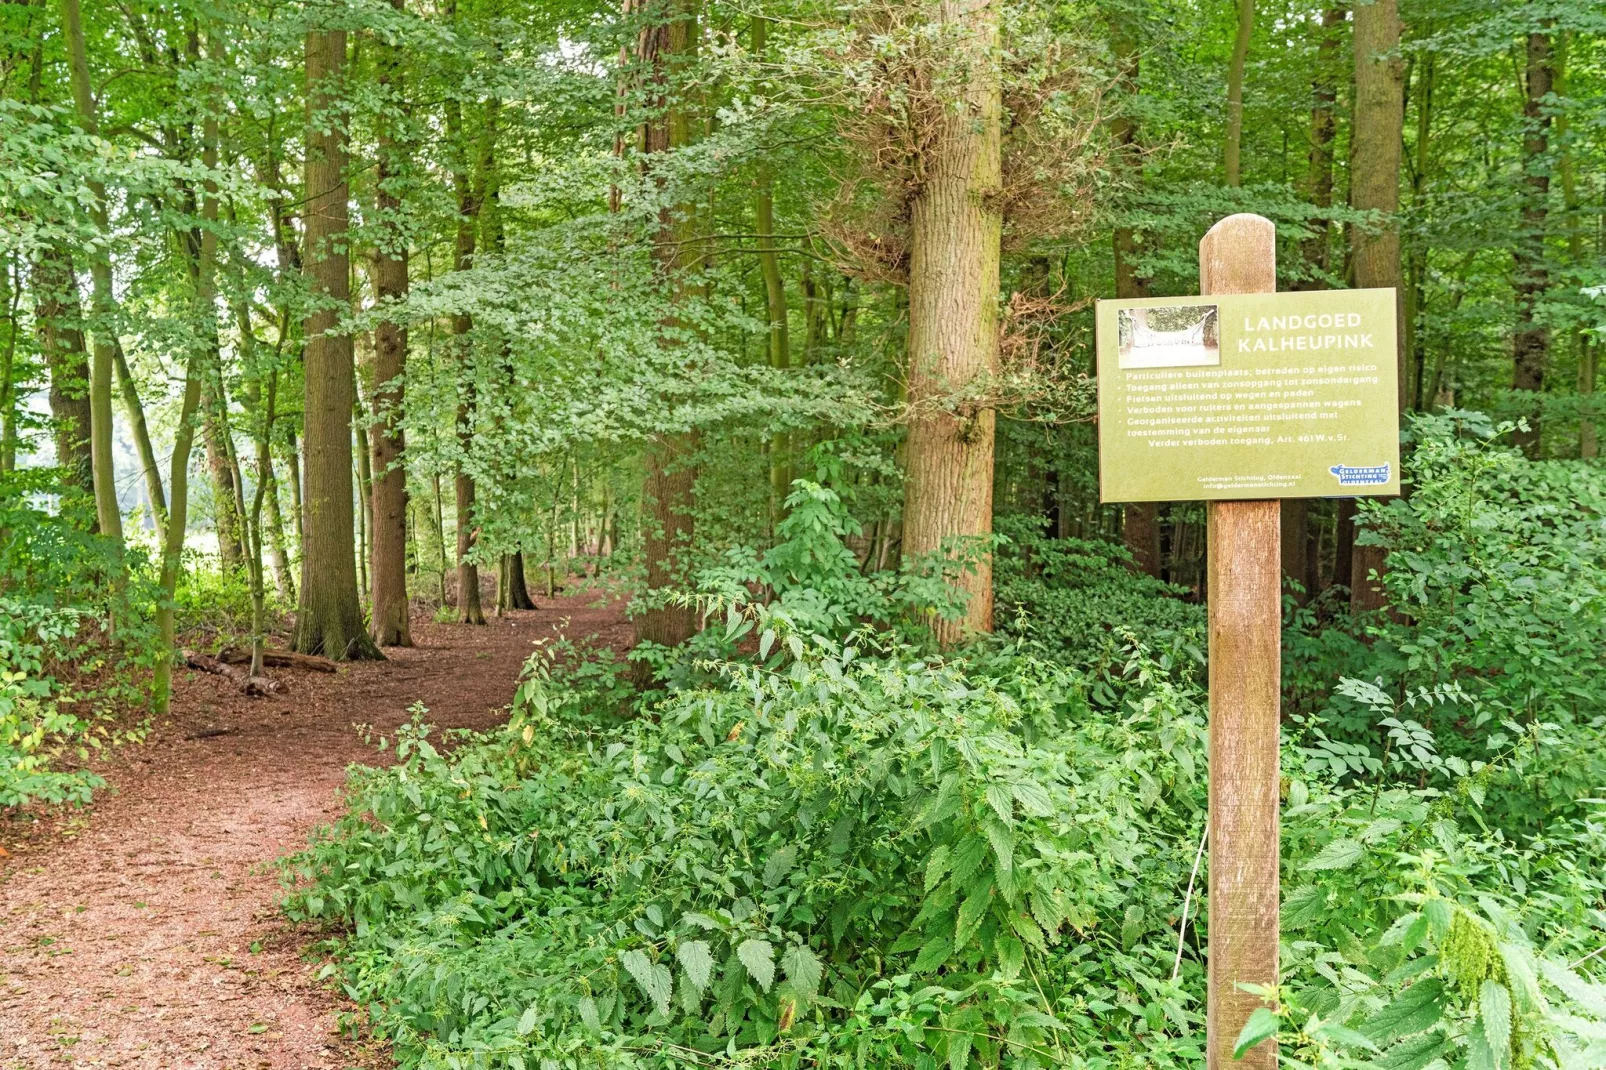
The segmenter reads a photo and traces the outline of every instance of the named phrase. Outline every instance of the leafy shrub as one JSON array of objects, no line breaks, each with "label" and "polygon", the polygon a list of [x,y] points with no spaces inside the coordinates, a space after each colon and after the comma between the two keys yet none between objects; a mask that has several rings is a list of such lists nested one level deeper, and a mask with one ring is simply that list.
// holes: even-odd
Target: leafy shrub
[{"label": "leafy shrub", "polygon": [[[348,990],[409,1067],[641,1066],[1152,1067],[1198,1065],[1204,990],[1197,927],[1179,952],[1176,927],[1204,814],[1202,695],[1176,664],[1136,649],[1102,680],[1006,648],[946,666],[860,640],[858,648],[809,644],[777,670],[739,661],[721,665],[717,685],[673,693],[643,718],[603,724],[574,710],[537,659],[505,730],[457,737],[446,755],[417,723],[399,735],[395,767],[354,773],[347,815],[290,864],[289,913],[351,925],[341,953]],[[1289,1054],[1311,1064],[1424,1067],[1435,1057],[1454,1065],[1504,1038],[1507,1057],[1485,1065],[1562,1065],[1604,1027],[1601,988],[1565,964],[1603,936],[1601,875],[1568,859],[1602,856],[1606,821],[1558,822],[1553,839],[1521,843],[1484,826],[1484,794],[1503,766],[1518,769],[1545,740],[1525,738],[1431,787],[1406,787],[1336,766],[1312,729],[1287,744],[1285,982],[1279,1001]]]},{"label": "leafy shrub", "polygon": [[77,636],[84,619],[79,611],[0,598],[0,809],[18,806],[37,800],[50,803],[87,802],[92,790],[104,784],[100,777],[86,772],[64,772],[51,769],[51,757],[73,744],[98,745],[90,724],[63,706],[60,684],[46,670],[47,660],[64,652]]},{"label": "leafy shrub", "polygon": [[1204,642],[1204,607],[1183,600],[1186,591],[1135,570],[1129,553],[1120,545],[1101,540],[1047,537],[1035,517],[999,517],[998,528],[1005,538],[995,559],[995,600],[998,628],[1006,634],[1035,642],[1051,657],[1078,665],[1102,663],[1119,656],[1129,634],[1143,635],[1150,643],[1162,643],[1168,637],[1199,650]]}]

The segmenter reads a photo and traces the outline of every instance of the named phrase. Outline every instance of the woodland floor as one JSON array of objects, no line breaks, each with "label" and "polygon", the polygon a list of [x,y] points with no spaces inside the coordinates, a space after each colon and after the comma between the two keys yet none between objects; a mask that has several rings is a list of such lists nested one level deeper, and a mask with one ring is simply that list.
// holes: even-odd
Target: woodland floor
[{"label": "woodland floor", "polygon": [[281,888],[272,861],[304,844],[313,828],[336,817],[347,764],[382,760],[353,727],[362,722],[389,736],[419,701],[437,726],[486,727],[501,721],[532,643],[562,627],[576,640],[594,634],[613,646],[625,643],[629,630],[618,608],[597,608],[595,596],[539,600],[543,608],[494,619],[484,628],[413,621],[415,648],[392,651],[389,662],[353,665],[334,675],[272,669],[290,688],[287,694],[247,699],[226,678],[179,673],[172,720],[157,725],[145,745],[124,747],[103,771],[109,782],[90,810],[30,835],[0,820],[0,976],[0,1068],[93,1067],[307,1070],[389,1066],[386,1054],[340,1036],[337,1017],[352,1007],[316,976],[322,964],[307,950],[318,934],[293,929],[275,910]]}]

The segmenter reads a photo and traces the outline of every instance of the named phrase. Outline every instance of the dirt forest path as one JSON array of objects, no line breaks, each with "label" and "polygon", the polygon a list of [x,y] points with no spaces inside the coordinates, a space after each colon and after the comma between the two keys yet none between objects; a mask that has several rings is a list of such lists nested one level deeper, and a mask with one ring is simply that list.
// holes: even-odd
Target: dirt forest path
[{"label": "dirt forest path", "polygon": [[11,846],[0,864],[0,1068],[114,1067],[198,1070],[307,1070],[390,1065],[383,1057],[338,1036],[337,1014],[350,1007],[315,977],[320,965],[302,956],[308,937],[291,931],[275,909],[280,889],[271,861],[305,843],[311,829],[335,817],[348,763],[378,760],[352,727],[361,722],[389,735],[418,701],[438,726],[488,727],[500,721],[533,642],[568,620],[567,635],[622,643],[629,630],[618,609],[593,607],[594,598],[557,598],[536,611],[512,613],[482,628],[414,622],[415,649],[394,651],[390,662],[355,665],[334,676],[277,669],[290,686],[288,694],[248,700],[219,676],[180,677],[171,722],[159,725],[145,746],[124,748],[106,772],[110,785],[73,831],[18,845],[0,823],[0,842]]}]

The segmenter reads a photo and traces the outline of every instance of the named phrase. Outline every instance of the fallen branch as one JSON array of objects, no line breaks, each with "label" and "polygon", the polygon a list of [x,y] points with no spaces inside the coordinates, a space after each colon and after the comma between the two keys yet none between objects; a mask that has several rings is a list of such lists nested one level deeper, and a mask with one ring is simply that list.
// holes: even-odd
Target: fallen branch
[{"label": "fallen branch", "polygon": [[[302,654],[283,650],[263,650],[263,662],[264,667],[293,668],[326,673],[337,673],[338,665],[329,659],[318,656]],[[250,650],[230,647],[221,650],[216,660],[231,664],[248,664],[251,659]]]},{"label": "fallen branch", "polygon": [[[284,692],[288,689],[283,682],[262,676],[250,676],[246,672],[226,663],[226,657],[215,658],[192,651],[185,650],[184,655],[186,664],[192,668],[229,679],[240,685],[242,692],[251,696],[262,696]],[[244,660],[249,661],[249,653]]]}]

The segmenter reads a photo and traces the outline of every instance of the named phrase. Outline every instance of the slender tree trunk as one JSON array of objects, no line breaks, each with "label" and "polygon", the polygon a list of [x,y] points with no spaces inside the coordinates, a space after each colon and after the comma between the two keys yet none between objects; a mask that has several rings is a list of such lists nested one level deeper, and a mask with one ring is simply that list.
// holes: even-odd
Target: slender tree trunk
[{"label": "slender tree trunk", "polygon": [[[1568,257],[1576,270],[1583,270],[1587,264],[1574,155],[1568,136],[1567,56],[1571,49],[1571,35],[1563,34],[1557,38],[1553,67],[1553,91],[1565,104],[1553,120],[1560,154],[1557,163],[1566,217]],[[1572,337],[1577,357],[1577,393],[1589,404],[1595,391],[1598,353],[1594,332],[1581,325],[1574,329]],[[1580,458],[1593,459],[1598,453],[1596,420],[1586,410],[1579,419],[1578,446]]]},{"label": "slender tree trunk", "polygon": [[307,523],[306,519],[304,474],[302,469],[300,449],[296,432],[292,429],[287,431],[285,445],[291,506],[295,521],[296,543],[299,556],[305,557]]},{"label": "slender tree trunk", "polygon": [[50,373],[49,401],[57,462],[66,472],[69,483],[91,496],[94,492],[90,443],[91,414],[88,392],[89,366],[80,322],[82,314],[70,264],[59,250],[45,249],[35,263],[32,275],[38,343]]},{"label": "slender tree trunk", "polygon": [[[408,337],[405,325],[386,320],[374,327],[374,371],[370,441],[372,452],[372,636],[380,646],[411,646],[406,579],[406,521],[408,509],[402,417]],[[405,300],[409,289],[408,237],[400,219],[402,204],[401,187],[407,162],[392,120],[385,121],[379,131],[376,194],[379,222],[386,228],[374,248],[375,297],[380,304]],[[386,45],[379,75],[381,91],[399,102],[404,99],[400,48]],[[401,10],[404,0],[391,0],[393,8]]]},{"label": "slender tree trunk", "polygon": [[295,600],[295,589],[290,558],[287,548],[282,511],[280,506],[278,482],[273,462],[271,442],[268,451],[259,458],[260,472],[258,477],[264,481],[266,488],[265,505],[267,532],[277,596],[283,602],[287,604]]},{"label": "slender tree trunk", "polygon": [[149,432],[137,385],[133,377],[122,346],[118,343],[114,352],[114,365],[125,413],[139,457],[148,498],[158,529],[165,523],[167,504],[158,461]]},{"label": "slender tree trunk", "polygon": [[[693,607],[670,604],[670,593],[684,582],[685,555],[693,537],[694,457],[700,445],[695,434],[659,435],[643,450],[644,476],[642,500],[643,553],[646,569],[646,609],[635,618],[636,639],[674,647],[690,638],[697,628]],[[668,83],[677,69],[696,54],[700,12],[696,0],[675,0],[665,20],[644,28],[638,42],[638,57],[643,75],[650,79],[654,113],[641,129],[642,146],[647,158],[686,147],[694,141],[694,123],[690,110]],[[685,204],[661,209],[659,234],[654,253],[657,276],[678,305],[694,300],[701,290],[690,276],[702,266],[695,205]]]},{"label": "slender tree trunk", "polygon": [[[1351,154],[1351,206],[1358,211],[1377,213],[1376,221],[1351,228],[1351,252],[1355,286],[1361,288],[1402,287],[1402,266],[1398,213],[1404,107],[1403,63],[1397,55],[1402,31],[1395,0],[1376,0],[1355,7],[1353,32],[1355,101]],[[1385,603],[1382,588],[1368,578],[1371,572],[1384,573],[1385,548],[1357,543],[1353,547],[1351,578],[1351,609],[1357,613],[1380,609]],[[1380,356],[1395,359],[1400,391],[1399,405],[1404,412],[1408,377],[1404,366],[1403,324],[1397,324],[1397,352]],[[1396,316],[1404,314],[1397,302]]]},{"label": "slender tree trunk", "polygon": [[[755,202],[755,236],[760,249],[758,260],[765,289],[768,362],[773,369],[784,370],[790,367],[789,319],[785,288],[776,247],[773,202],[773,174],[766,159],[761,159],[758,166]],[[769,438],[770,513],[772,534],[783,515],[793,476],[789,437],[785,431],[776,431]],[[762,63],[766,54],[768,18],[756,14],[752,21],[752,54]]]},{"label": "slender tree trunk", "polygon": [[[1337,74],[1340,43],[1339,32],[1345,23],[1346,7],[1334,3],[1323,11],[1311,92],[1311,105],[1307,167],[1302,190],[1309,204],[1324,211],[1332,207],[1334,183],[1333,145],[1336,129]],[[1305,499],[1284,499],[1281,508],[1281,562],[1285,579],[1297,585],[1298,598],[1303,603],[1316,593],[1317,583],[1315,536],[1310,524],[1311,511]],[[1331,253],[1330,226],[1324,217],[1313,222],[1314,233],[1301,243],[1300,251],[1303,269],[1293,287],[1297,290],[1327,289]]]},{"label": "slender tree trunk", "polygon": [[198,356],[192,355],[187,373],[170,465],[168,485],[172,493],[165,530],[162,534],[162,551],[159,581],[162,593],[155,610],[155,619],[162,656],[156,662],[153,681],[153,714],[161,717],[168,712],[171,693],[171,678],[176,640],[174,595],[181,566],[183,546],[188,517],[188,471],[194,436],[195,417],[200,404],[201,380]]},{"label": "slender tree trunk", "polygon": [[[1127,503],[1122,508],[1122,531],[1124,543],[1138,570],[1158,578],[1162,571],[1159,505],[1153,502]],[[1141,251],[1139,234],[1129,225],[1123,224],[1114,228],[1112,239],[1116,298],[1121,299],[1150,297],[1150,279],[1139,269],[1137,261]],[[1111,122],[1111,132],[1119,151],[1118,160],[1130,176],[1133,187],[1142,187],[1143,171],[1137,121],[1130,112],[1122,112]],[[1126,25],[1117,25],[1112,44],[1120,69],[1121,88],[1127,97],[1135,97],[1138,88],[1140,59],[1134,32]],[[1058,496],[1057,478],[1049,491]],[[1061,519],[1057,509],[1055,529],[1057,535]]]},{"label": "slender tree trunk", "polygon": [[226,414],[227,401],[223,394],[219,352],[214,344],[208,362],[209,371],[202,392],[202,434],[213,499],[213,511],[222,571],[227,574],[237,574],[244,566],[244,540],[236,504],[237,487],[227,442],[230,431]]},{"label": "slender tree trunk", "polygon": [[[1521,232],[1514,248],[1517,319],[1514,335],[1513,389],[1538,394],[1543,391],[1550,350],[1549,331],[1536,311],[1549,285],[1545,245],[1550,178],[1549,137],[1552,120],[1543,103],[1552,90],[1552,42],[1548,32],[1539,31],[1528,34],[1526,52],[1523,149],[1524,189]],[[1514,440],[1532,459],[1540,456],[1540,407],[1537,395],[1527,406],[1528,431],[1518,430]]]},{"label": "slender tree trunk", "polygon": [[352,341],[350,334],[334,333],[341,315],[350,307],[345,133],[341,95],[344,91],[346,31],[313,28],[305,36],[307,119],[305,174],[305,268],[310,291],[318,303],[304,323],[306,482],[304,507],[306,536],[303,546],[300,596],[293,645],[296,650],[337,659],[382,657],[367,632],[358,595],[354,543],[351,424],[355,393]]},{"label": "slender tree trunk", "polygon": [[1247,57],[1251,41],[1255,12],[1254,0],[1236,0],[1237,21],[1227,80],[1227,115],[1224,154],[1225,177],[1227,186],[1238,187],[1241,183],[1241,156],[1243,113],[1243,90]]},{"label": "slender tree trunk", "polygon": [[0,304],[5,310],[6,333],[4,345],[0,352],[0,474],[7,474],[15,470],[18,439],[16,413],[18,374],[16,358],[18,344],[21,285],[20,269],[14,271],[12,261],[6,260],[0,267]]},{"label": "slender tree trunk", "polygon": [[[452,319],[458,369],[459,404],[455,418],[459,457],[455,476],[457,600],[458,623],[478,625],[486,624],[481,603],[478,568],[470,556],[474,546],[474,516],[476,489],[466,463],[473,444],[476,401],[471,332],[473,328],[472,316],[461,312]],[[460,158],[454,172],[458,209],[454,267],[459,272],[471,268],[476,246],[476,230],[480,201],[465,160]],[[461,110],[455,100],[448,103],[448,137],[461,155],[466,154],[466,138],[461,118]]]},{"label": "slender tree trunk", "polygon": [[[91,271],[93,285],[94,339],[89,376],[90,448],[94,480],[97,519],[100,533],[110,540],[116,558],[114,566],[114,584],[121,589],[125,576],[122,523],[115,479],[111,391],[115,343],[115,300],[109,253],[101,246],[92,252]],[[91,135],[99,133],[78,0],[62,0],[61,4],[73,94],[82,127]],[[87,179],[93,203],[90,214],[98,234],[110,237],[105,188],[98,179]]]},{"label": "slender tree trunk", "polygon": [[365,600],[371,599],[372,589],[369,582],[368,565],[372,558],[373,548],[372,542],[373,526],[371,510],[373,485],[370,458],[370,446],[364,422],[364,414],[360,402],[354,418],[357,503],[355,507],[357,526],[357,558],[359,581],[359,591]]},{"label": "slender tree trunk", "polygon": [[960,91],[965,110],[949,112],[933,135],[924,183],[910,204],[909,330],[907,476],[903,536],[906,556],[967,554],[973,562],[956,584],[968,597],[960,619],[933,622],[940,644],[949,647],[970,634],[993,630],[993,598],[990,548],[977,546],[991,535],[995,417],[991,407],[944,405],[944,395],[988,379],[996,370],[1002,220],[996,203],[1001,184],[1001,85],[998,67],[998,11],[981,0],[953,0],[940,8],[947,29],[963,36],[959,49],[968,67],[967,82]]}]

